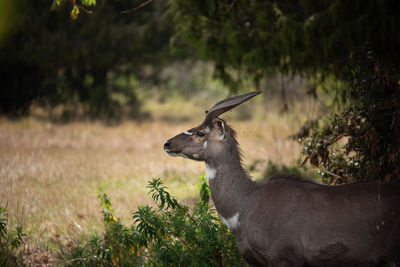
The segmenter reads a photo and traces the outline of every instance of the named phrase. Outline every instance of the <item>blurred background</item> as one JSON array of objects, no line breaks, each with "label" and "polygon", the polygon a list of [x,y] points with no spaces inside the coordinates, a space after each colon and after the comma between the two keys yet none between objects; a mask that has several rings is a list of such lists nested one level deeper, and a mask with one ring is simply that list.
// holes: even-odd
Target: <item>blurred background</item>
[{"label": "blurred background", "polygon": [[28,234],[27,241],[32,247],[51,248],[102,229],[102,218],[96,194],[100,185],[109,193],[117,213],[123,221],[130,222],[132,212],[138,205],[151,204],[146,188],[147,181],[154,177],[161,177],[173,195],[189,205],[197,198],[199,178],[205,171],[204,164],[167,156],[161,147],[167,139],[202,122],[206,110],[224,97],[261,89],[264,94],[222,116],[237,131],[246,164],[254,179],[263,179],[278,171],[295,173],[333,184],[368,178],[395,179],[399,171],[399,142],[397,133],[400,129],[399,92],[399,48],[400,41],[398,7],[396,1],[265,1],[101,0],[8,1],[0,0],[0,182],[0,204],[7,207],[11,224],[21,224]]}]

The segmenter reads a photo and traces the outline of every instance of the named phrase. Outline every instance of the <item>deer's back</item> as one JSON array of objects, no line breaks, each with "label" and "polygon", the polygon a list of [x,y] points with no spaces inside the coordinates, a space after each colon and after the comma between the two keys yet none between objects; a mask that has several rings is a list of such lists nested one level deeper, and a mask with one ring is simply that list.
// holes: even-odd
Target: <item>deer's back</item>
[{"label": "deer's back", "polygon": [[389,258],[396,261],[400,261],[400,197],[400,182],[384,183],[380,181],[361,182],[337,186],[326,186],[296,179],[282,179],[271,180],[260,185],[253,194],[248,216],[244,221],[241,228],[243,232],[238,239],[260,257],[263,255],[267,261],[279,261],[287,259],[288,262],[307,263],[311,266],[365,265]]}]

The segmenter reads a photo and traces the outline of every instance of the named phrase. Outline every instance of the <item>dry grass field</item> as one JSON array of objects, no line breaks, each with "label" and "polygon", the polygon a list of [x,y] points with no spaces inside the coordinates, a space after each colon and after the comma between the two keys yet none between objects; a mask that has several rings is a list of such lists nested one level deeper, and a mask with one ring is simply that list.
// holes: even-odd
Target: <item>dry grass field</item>
[{"label": "dry grass field", "polygon": [[[126,121],[116,126],[108,126],[98,122],[76,122],[65,124],[55,124],[30,118],[17,121],[0,120],[0,199],[2,206],[7,204],[12,223],[21,222],[29,237],[29,243],[35,246],[51,247],[59,241],[66,241],[102,229],[100,207],[97,198],[97,190],[100,185],[110,196],[117,215],[128,224],[131,215],[138,205],[151,203],[146,190],[147,181],[154,177],[161,177],[173,195],[182,201],[190,201],[197,193],[198,176],[205,172],[204,164],[183,159],[169,157],[162,149],[164,142],[169,138],[200,123],[204,115],[205,104],[195,104],[187,102],[158,104],[150,102],[143,108],[152,114],[152,119],[140,122]],[[266,112],[261,102],[254,101],[253,105],[247,105],[246,109],[256,110],[255,115],[243,120],[246,110],[238,109],[223,116],[236,131],[247,165],[260,161],[252,173],[254,177],[259,177],[269,159],[277,164],[295,164],[300,154],[299,144],[288,137],[296,132],[307,118],[300,112],[292,112],[285,115],[270,111]]]}]

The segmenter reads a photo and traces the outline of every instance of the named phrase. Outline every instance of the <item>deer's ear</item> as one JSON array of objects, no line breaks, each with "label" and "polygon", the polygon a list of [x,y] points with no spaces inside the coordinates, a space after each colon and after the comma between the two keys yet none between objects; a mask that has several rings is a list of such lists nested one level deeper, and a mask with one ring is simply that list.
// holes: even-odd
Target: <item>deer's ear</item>
[{"label": "deer's ear", "polygon": [[226,135],[226,130],[225,123],[222,119],[218,118],[216,118],[212,120],[214,127],[215,128],[219,138],[221,140],[225,139]]}]

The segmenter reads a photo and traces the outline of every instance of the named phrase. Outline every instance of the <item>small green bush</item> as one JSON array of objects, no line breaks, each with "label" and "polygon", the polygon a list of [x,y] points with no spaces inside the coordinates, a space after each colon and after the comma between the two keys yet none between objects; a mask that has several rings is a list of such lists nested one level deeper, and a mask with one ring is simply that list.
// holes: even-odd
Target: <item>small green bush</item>
[{"label": "small green bush", "polygon": [[111,202],[106,193],[100,188],[98,196],[102,205],[102,211],[105,227],[105,235],[95,235],[85,243],[78,245],[69,251],[64,251],[63,247],[60,247],[60,255],[64,265],[71,266],[243,266],[243,262],[236,247],[234,237],[218,217],[215,210],[209,206],[210,193],[208,185],[203,175],[200,191],[200,199],[193,209],[180,203],[172,196],[168,192],[160,179],[154,179],[148,183],[149,194],[155,202],[155,207],[145,206],[139,207],[137,211],[133,213],[133,224],[128,226],[121,223],[114,214]]},{"label": "small green bush", "polygon": [[18,250],[24,243],[23,238],[25,235],[22,230],[22,226],[17,226],[13,231],[9,232],[8,229],[8,215],[4,207],[0,206],[0,265],[5,267],[10,266],[22,266],[22,259],[18,255]]}]

